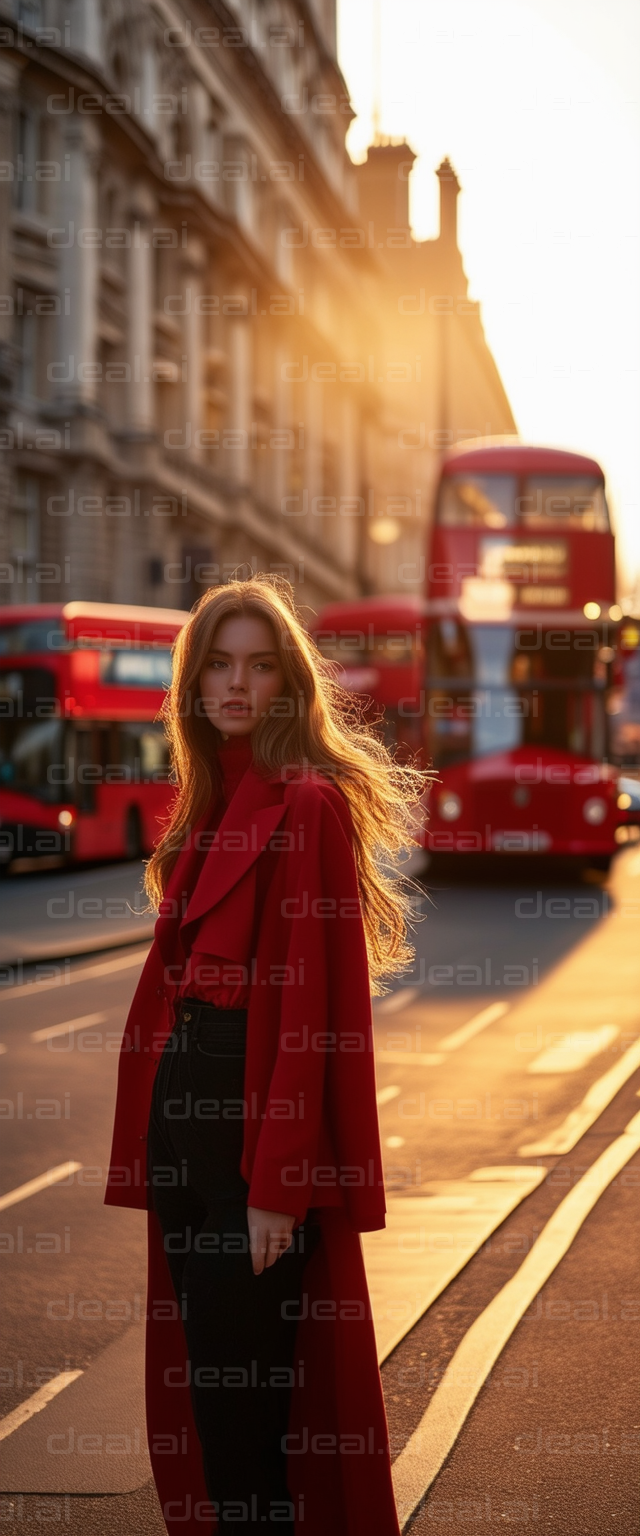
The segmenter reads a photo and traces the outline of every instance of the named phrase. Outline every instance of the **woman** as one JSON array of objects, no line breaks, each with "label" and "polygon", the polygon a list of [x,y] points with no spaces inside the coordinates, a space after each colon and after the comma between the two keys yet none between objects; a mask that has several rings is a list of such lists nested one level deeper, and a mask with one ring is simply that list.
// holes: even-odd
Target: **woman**
[{"label": "woman", "polygon": [[149,1209],[147,1416],[152,1466],[168,1532],[268,1523],[301,1536],[398,1536],[380,1377],[358,1232],[384,1227],[384,1193],[376,1107],[370,988],[407,965],[406,898],[384,866],[410,840],[410,814],[424,786],[422,774],[394,764],[381,743],[358,718],[296,617],[291,587],[280,579],[258,576],[209,591],[176,640],[173,681],[164,713],[179,788],[168,827],[147,868],[146,887],[159,912],[153,945],[132,1004],[122,1046],[107,1202]]}]

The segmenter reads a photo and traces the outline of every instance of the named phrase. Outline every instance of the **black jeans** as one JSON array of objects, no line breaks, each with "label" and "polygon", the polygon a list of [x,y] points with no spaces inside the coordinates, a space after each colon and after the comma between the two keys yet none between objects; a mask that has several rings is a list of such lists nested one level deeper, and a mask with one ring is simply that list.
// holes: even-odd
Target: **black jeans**
[{"label": "black jeans", "polygon": [[295,1340],[305,1264],[319,1238],[319,1230],[310,1218],[294,1230],[289,1250],[259,1276],[253,1275],[247,1220],[247,1185],[239,1172],[245,1109],[243,1094],[246,1012],[217,1010],[188,999],[179,1008],[176,1025],[160,1059],[154,1085],[148,1139],[148,1174],[154,1207],[162,1228],[166,1255],[184,1323],[191,1374],[191,1395],[208,1491],[221,1524],[276,1523],[279,1530],[294,1532],[294,1514],[286,1479],[286,1457],[281,1444],[287,1428],[293,1382]]}]

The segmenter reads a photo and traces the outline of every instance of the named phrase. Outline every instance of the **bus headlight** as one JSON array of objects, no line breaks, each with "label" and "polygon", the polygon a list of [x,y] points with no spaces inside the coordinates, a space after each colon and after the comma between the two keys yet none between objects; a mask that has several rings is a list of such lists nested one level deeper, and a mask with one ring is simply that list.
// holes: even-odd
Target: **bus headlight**
[{"label": "bus headlight", "polygon": [[68,828],[72,826],[74,821],[74,816],[72,811],[68,810],[62,810],[58,815],[58,823],[61,828]]},{"label": "bus headlight", "polygon": [[617,806],[619,810],[631,810],[635,812],[640,811],[640,782],[629,777],[623,776],[618,779],[617,784],[618,793],[617,798]]},{"label": "bus headlight", "polygon": [[443,819],[449,821],[454,821],[458,819],[462,811],[462,802],[459,796],[455,793],[451,791],[444,791],[439,795],[437,804],[439,816]]},{"label": "bus headlight", "polygon": [[583,805],[582,810],[583,817],[590,825],[595,826],[599,825],[605,820],[607,812],[607,804],[603,798],[595,796],[586,800]]}]

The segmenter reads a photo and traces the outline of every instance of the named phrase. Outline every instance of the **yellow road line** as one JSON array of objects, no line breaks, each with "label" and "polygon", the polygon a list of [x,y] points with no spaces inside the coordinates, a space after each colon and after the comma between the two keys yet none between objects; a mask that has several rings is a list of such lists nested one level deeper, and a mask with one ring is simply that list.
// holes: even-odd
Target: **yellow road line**
[{"label": "yellow road line", "polygon": [[377,1091],[376,1097],[378,1108],[397,1098],[401,1093],[401,1088],[396,1085],[390,1085]]},{"label": "yellow road line", "polygon": [[517,1273],[506,1283],[472,1325],[458,1347],[417,1428],[391,1470],[401,1526],[405,1526],[449,1454],[488,1375],[528,1307],[570,1247],[585,1220],[607,1187],[640,1147],[640,1115],[639,1111],[563,1200],[542,1231]]},{"label": "yellow road line", "polygon": [[72,1161],[67,1161],[48,1170],[43,1174],[29,1181],[0,1197],[0,1210],[5,1209],[31,1196],[52,1185],[69,1178],[83,1166],[80,1162]]},{"label": "yellow road line", "polygon": [[552,1044],[539,1053],[527,1066],[527,1073],[553,1074],[577,1071],[586,1065],[596,1056],[602,1053],[619,1036],[619,1026],[612,1024],[605,1024],[596,1029],[568,1032],[556,1038],[556,1043]]},{"label": "yellow road line", "polygon": [[82,1016],[54,1025],[36,1031],[31,1034],[31,1039],[35,1042],[40,1042],[67,1034],[71,1034],[88,1027],[106,1022],[108,1015],[102,1011]]},{"label": "yellow road line", "polygon": [[395,992],[379,1000],[374,999],[375,1016],[385,1016],[394,1014],[409,1006],[420,994],[419,989],[414,987],[408,987],[399,989]]},{"label": "yellow road line", "polygon": [[380,1049],[375,1052],[376,1060],[383,1064],[406,1066],[432,1066],[440,1064],[444,1059],[443,1055],[438,1053],[429,1053],[406,1050],[397,1051]]},{"label": "yellow road line", "polygon": [[66,1387],[84,1373],[79,1369],[72,1371],[66,1371],[58,1374],[10,1413],[0,1420],[0,1441],[5,1439],[23,1424],[40,1411]]},{"label": "yellow road line", "polygon": [[464,1025],[452,1033],[443,1037],[438,1042],[439,1049],[449,1051],[457,1049],[486,1027],[500,1018],[509,1010],[509,1004],[504,1002],[497,1002],[487,1006]]},{"label": "yellow road line", "polygon": [[518,1155],[527,1157],[563,1154],[573,1148],[581,1137],[598,1118],[619,1090],[640,1066],[640,1040],[637,1040],[604,1075],[591,1086],[579,1106],[570,1112],[558,1128],[534,1142],[519,1146]]},{"label": "yellow road line", "polygon": [[18,999],[60,986],[67,986],[89,978],[108,974],[118,970],[128,968],[144,961],[149,951],[148,943],[144,948],[137,949],[111,961],[103,962],[74,971],[69,970],[60,975],[29,983],[20,984],[4,989],[0,987],[0,1002],[8,997]]}]

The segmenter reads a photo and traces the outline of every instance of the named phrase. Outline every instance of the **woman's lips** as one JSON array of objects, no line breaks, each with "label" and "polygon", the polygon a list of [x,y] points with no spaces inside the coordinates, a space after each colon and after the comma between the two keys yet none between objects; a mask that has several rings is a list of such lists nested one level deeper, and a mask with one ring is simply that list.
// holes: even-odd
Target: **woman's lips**
[{"label": "woman's lips", "polygon": [[222,705],[222,712],[232,714],[249,714],[249,707],[247,703],[232,701],[234,702],[228,702]]}]

